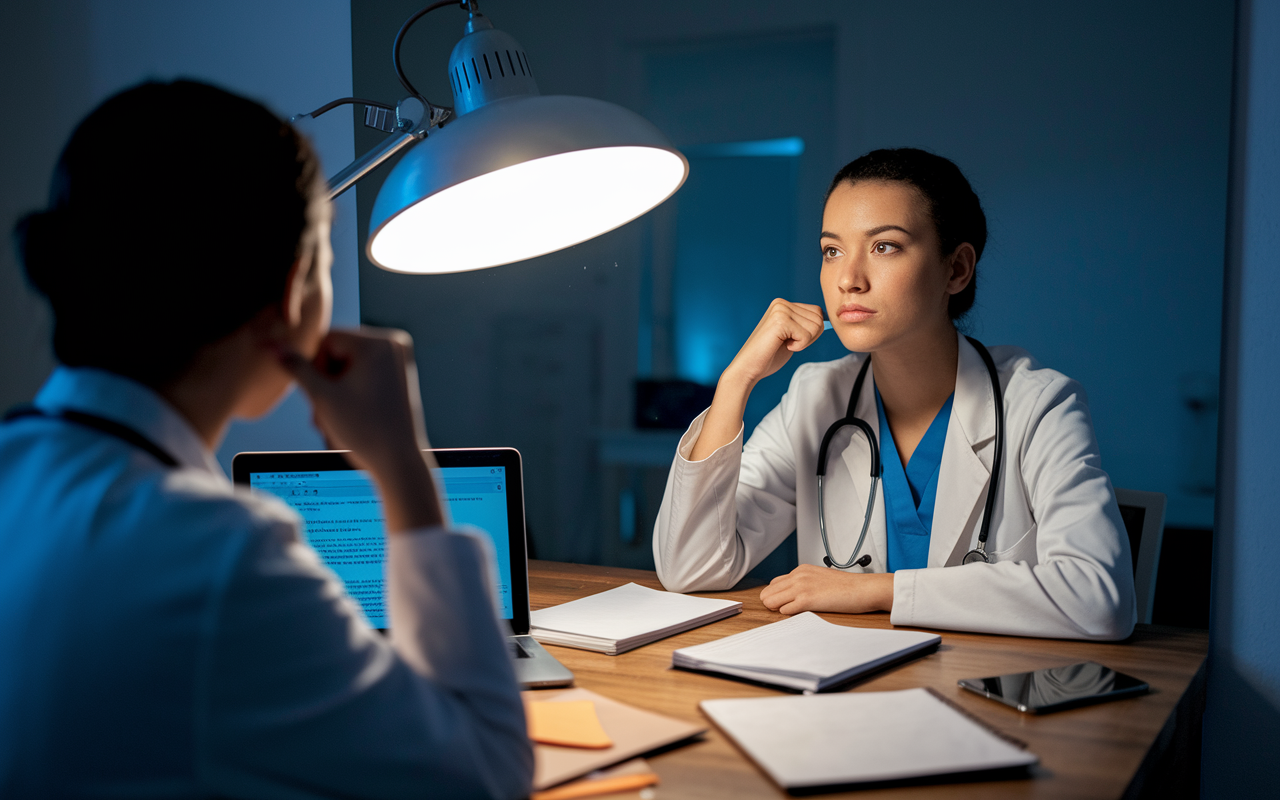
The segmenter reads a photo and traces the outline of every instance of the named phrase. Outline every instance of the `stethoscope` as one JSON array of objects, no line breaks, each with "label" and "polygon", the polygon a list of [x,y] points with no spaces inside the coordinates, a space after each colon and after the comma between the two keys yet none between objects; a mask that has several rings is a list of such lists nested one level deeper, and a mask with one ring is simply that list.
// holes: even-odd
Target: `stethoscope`
[{"label": "stethoscope", "polygon": [[[825,566],[846,569],[855,565],[865,567],[872,561],[869,553],[858,558],[873,514],[878,484],[883,470],[877,436],[868,423],[855,415],[855,410],[871,360],[869,356],[865,361],[855,381],[845,416],[837,421],[828,429],[821,442],[818,456],[817,473],[818,517],[819,529],[826,554],[823,559]],[[830,442],[836,433],[845,426],[852,426],[862,431],[869,443],[871,451],[871,487],[861,531],[855,548],[848,562],[837,562],[830,548],[825,524],[824,481]],[[999,485],[1004,448],[1004,414],[1002,394],[997,371],[991,355],[979,341],[971,337],[965,337],[981,357],[989,374],[995,405],[996,439],[991,478],[976,549],[970,550],[962,560],[963,564],[993,562],[986,548],[995,501]]]}]

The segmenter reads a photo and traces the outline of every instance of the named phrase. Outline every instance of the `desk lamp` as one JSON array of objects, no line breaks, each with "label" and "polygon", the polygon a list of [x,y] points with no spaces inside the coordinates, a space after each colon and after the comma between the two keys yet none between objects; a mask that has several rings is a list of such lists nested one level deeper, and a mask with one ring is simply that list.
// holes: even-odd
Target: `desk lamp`
[{"label": "desk lamp", "polygon": [[[389,132],[389,138],[330,179],[331,197],[336,197],[394,154],[414,145],[390,172],[375,201],[366,251],[370,260],[383,269],[405,273],[451,273],[503,265],[560,250],[622,226],[669,198],[688,175],[688,162],[651,123],[620,106],[590,98],[540,95],[525,51],[513,37],[495,28],[473,0],[449,0],[429,5],[406,20],[395,38],[392,63],[408,95],[395,106],[357,98],[342,98],[302,116],[314,117],[345,103],[365,105],[365,124]],[[401,67],[399,53],[405,33],[427,12],[453,5],[468,11],[463,37],[453,49],[449,65],[454,107],[433,105],[413,86]]]}]

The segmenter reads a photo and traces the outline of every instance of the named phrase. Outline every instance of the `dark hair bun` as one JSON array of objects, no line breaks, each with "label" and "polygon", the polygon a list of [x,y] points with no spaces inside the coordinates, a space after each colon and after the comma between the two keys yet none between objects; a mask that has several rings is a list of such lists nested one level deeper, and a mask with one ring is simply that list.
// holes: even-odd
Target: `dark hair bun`
[{"label": "dark hair bun", "polygon": [[283,297],[286,281],[323,185],[319,165],[308,143],[265,107],[212,86],[190,81],[142,84],[109,98],[80,123],[61,155],[54,175],[49,209],[22,217],[13,233],[30,284],[50,301],[54,317],[54,351],[63,364],[104,368],[155,386],[185,371],[200,349],[226,336]]},{"label": "dark hair bun", "polygon": [[[964,242],[972,245],[979,261],[983,253],[988,234],[986,218],[979,199],[960,169],[949,159],[915,148],[897,148],[872,151],[849,163],[836,174],[827,191],[827,199],[839,185],[867,180],[896,181],[914,186],[925,199],[938,236],[942,256],[948,256]],[[978,278],[976,271],[965,289],[951,297],[948,306],[948,314],[953,321],[963,317],[974,304]]]}]

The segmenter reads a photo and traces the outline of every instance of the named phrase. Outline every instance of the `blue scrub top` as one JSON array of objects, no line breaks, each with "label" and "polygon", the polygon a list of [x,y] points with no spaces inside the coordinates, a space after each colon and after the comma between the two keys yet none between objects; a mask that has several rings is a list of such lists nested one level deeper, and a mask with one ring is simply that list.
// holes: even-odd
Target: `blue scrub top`
[{"label": "blue scrub top", "polygon": [[923,568],[927,566],[930,537],[940,468],[954,395],[949,396],[915,450],[904,470],[887,421],[880,394],[877,388],[876,395],[883,476],[882,480],[887,521],[888,571]]}]

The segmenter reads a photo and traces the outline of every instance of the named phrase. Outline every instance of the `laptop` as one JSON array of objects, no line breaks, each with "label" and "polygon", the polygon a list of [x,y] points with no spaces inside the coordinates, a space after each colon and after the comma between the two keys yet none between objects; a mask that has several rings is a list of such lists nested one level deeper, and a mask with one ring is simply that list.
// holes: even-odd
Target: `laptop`
[{"label": "laptop", "polygon": [[[296,510],[304,520],[303,537],[343,582],[349,595],[360,604],[371,626],[384,632],[388,626],[383,567],[383,532],[381,503],[371,477],[350,465],[342,451],[242,452],[233,458],[233,481],[278,496]],[[471,524],[491,536],[498,566],[497,606],[511,626],[510,646],[518,679],[527,688],[569,686],[574,675],[531,637],[521,454],[513,448],[431,449],[440,468],[436,478],[455,524]]]}]

